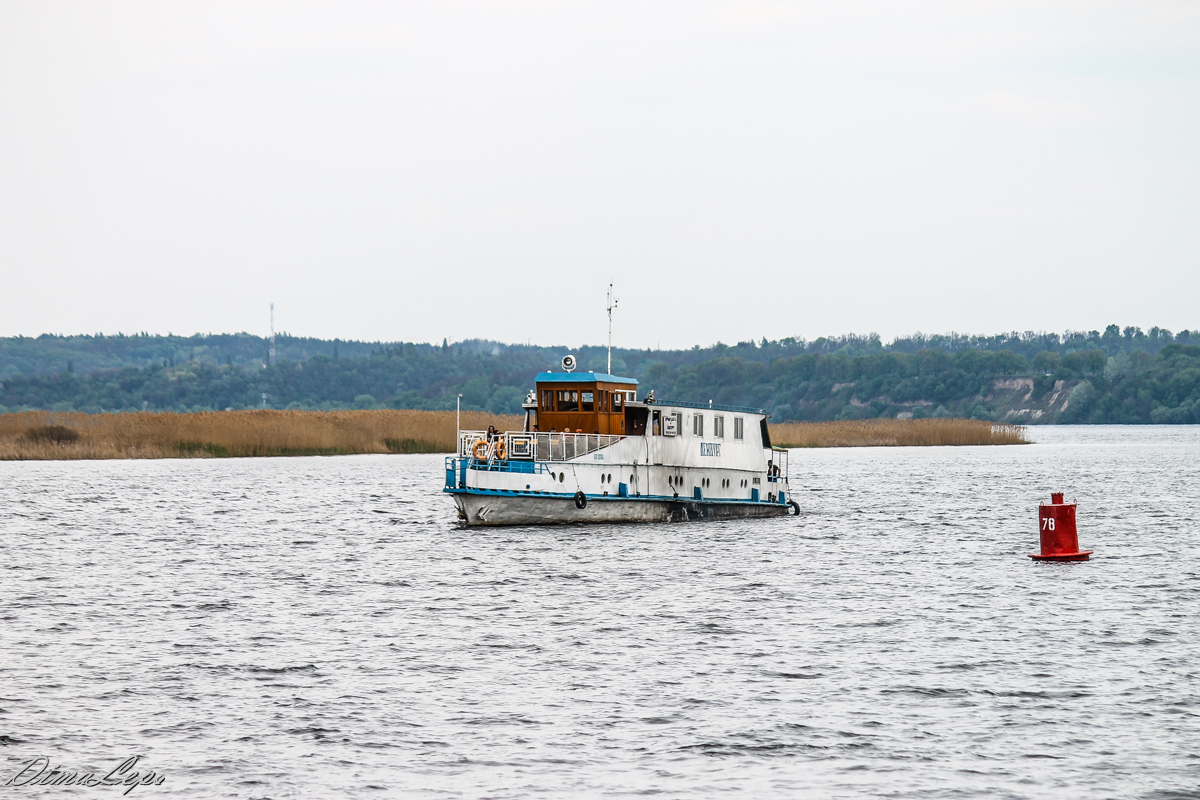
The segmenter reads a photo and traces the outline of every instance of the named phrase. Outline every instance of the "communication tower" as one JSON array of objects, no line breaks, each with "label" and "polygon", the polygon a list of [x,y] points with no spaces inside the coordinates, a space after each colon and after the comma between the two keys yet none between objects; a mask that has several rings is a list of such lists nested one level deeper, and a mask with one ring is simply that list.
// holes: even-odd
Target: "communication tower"
[{"label": "communication tower", "polygon": [[276,361],[276,339],[273,318],[274,320],[274,304],[273,301],[270,305],[270,332],[269,355],[269,364],[274,365]]}]

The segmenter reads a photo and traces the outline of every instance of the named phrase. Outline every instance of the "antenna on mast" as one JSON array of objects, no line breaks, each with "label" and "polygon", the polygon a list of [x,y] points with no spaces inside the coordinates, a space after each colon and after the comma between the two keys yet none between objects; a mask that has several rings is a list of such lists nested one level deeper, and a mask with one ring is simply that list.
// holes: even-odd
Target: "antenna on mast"
[{"label": "antenna on mast", "polygon": [[612,340],[612,311],[616,308],[619,301],[613,297],[613,284],[610,279],[607,298],[608,328],[608,352],[607,373],[612,374],[611,358]]},{"label": "antenna on mast", "polygon": [[269,356],[269,364],[274,365],[276,361],[276,339],[273,318],[274,320],[274,304],[273,301],[270,305],[270,333]]}]

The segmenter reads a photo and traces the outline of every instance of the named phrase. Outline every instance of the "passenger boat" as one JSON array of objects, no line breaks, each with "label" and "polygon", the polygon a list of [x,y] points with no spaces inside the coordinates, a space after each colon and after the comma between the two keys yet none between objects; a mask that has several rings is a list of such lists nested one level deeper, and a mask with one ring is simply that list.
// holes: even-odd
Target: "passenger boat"
[{"label": "passenger boat", "polygon": [[524,405],[524,430],[503,432],[459,431],[457,455],[445,459],[445,492],[453,496],[460,518],[470,525],[517,525],[589,522],[675,521],[780,516],[800,509],[790,497],[787,450],[772,446],[764,409],[655,400],[653,392],[639,399],[637,380],[610,374],[572,371],[574,358],[564,358],[564,371],[540,373]]}]

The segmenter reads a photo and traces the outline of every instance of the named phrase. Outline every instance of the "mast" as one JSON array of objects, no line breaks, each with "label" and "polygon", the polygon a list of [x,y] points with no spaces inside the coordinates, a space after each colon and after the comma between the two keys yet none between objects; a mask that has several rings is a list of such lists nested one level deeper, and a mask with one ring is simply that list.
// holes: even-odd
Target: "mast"
[{"label": "mast", "polygon": [[612,339],[612,313],[619,301],[613,297],[613,284],[610,279],[607,298],[608,298],[607,306],[608,320],[608,350],[607,375],[612,373],[611,359]]}]

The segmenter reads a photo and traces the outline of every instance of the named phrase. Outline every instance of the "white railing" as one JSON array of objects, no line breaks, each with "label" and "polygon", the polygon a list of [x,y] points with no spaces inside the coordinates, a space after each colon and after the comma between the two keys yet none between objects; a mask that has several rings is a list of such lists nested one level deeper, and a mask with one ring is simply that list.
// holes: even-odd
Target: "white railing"
[{"label": "white railing", "polygon": [[550,461],[565,461],[580,457],[614,444],[625,437],[618,435],[559,433],[541,433],[507,432],[495,435],[489,442],[486,431],[462,431],[459,438],[458,455],[463,458],[473,457],[482,460],[504,459]]}]

